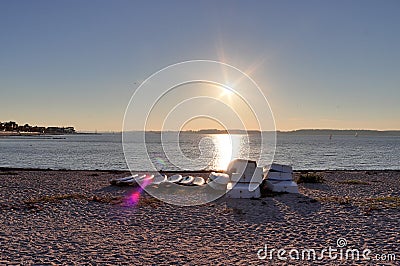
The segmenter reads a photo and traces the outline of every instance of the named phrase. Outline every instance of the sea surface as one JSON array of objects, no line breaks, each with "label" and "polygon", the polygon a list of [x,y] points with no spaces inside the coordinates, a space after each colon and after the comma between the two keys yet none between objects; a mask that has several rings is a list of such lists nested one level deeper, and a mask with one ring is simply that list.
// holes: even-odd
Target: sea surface
[{"label": "sea surface", "polygon": [[[174,134],[164,134],[162,138],[159,133],[146,133],[144,145],[142,132],[125,134],[123,146],[121,134],[84,134],[49,136],[18,136],[0,137],[0,167],[91,170],[128,170],[128,165],[133,170],[153,170],[148,167],[153,167],[159,170],[215,170],[224,169],[232,158],[244,158],[257,160],[260,165],[265,164],[271,161],[293,165],[295,170],[323,170],[328,169],[365,170],[400,169],[400,136],[361,136],[337,135],[333,136],[325,135],[300,135],[278,134],[276,140],[276,149],[274,153],[273,137],[269,133],[249,135],[248,139],[246,135],[202,134],[181,134],[178,140]],[[266,144],[261,148],[262,138]],[[124,147],[127,157],[126,161],[124,154]]]}]

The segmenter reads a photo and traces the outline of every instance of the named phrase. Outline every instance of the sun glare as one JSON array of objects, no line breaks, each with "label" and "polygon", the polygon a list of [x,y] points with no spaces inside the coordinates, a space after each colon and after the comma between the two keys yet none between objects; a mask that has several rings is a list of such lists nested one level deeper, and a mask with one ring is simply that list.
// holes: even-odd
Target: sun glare
[{"label": "sun glare", "polygon": [[212,136],[213,141],[216,148],[216,155],[213,168],[220,170],[226,170],[231,160],[239,155],[240,150],[241,136],[237,135],[227,134],[218,134]]}]

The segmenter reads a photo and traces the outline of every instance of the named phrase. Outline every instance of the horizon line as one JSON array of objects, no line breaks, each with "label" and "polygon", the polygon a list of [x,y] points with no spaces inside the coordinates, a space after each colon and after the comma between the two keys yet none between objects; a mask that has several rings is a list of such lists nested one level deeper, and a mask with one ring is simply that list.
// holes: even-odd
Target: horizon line
[{"label": "horizon line", "polygon": [[356,131],[379,132],[400,132],[400,129],[345,129],[323,128],[299,128],[301,129],[285,130],[265,130],[263,131],[255,129],[243,130],[245,129],[231,129],[227,130],[221,129],[210,129],[184,130],[178,131],[180,130],[131,130],[123,131],[111,130],[77,130],[78,133],[112,133],[133,132],[187,132],[198,133],[204,131],[210,131],[221,132],[232,131],[232,132],[236,131],[245,132],[245,131],[250,132],[267,132],[288,133],[302,131]]}]

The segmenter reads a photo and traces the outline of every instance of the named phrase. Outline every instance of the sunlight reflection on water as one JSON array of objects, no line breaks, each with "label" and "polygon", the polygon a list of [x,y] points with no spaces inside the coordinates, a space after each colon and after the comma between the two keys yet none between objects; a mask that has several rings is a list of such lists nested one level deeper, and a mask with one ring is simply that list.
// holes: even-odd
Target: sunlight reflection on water
[{"label": "sunlight reflection on water", "polygon": [[245,145],[248,144],[248,140],[246,141],[248,135],[239,135],[219,134],[216,135],[210,135],[213,141],[215,148],[213,159],[210,166],[211,169],[226,170],[227,166],[228,166],[229,162],[235,158],[244,157],[244,151],[247,150]]}]

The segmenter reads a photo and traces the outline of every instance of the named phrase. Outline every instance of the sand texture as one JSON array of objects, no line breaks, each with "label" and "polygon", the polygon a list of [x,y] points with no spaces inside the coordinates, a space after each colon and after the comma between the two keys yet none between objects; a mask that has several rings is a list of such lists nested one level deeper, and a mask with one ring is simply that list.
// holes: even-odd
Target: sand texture
[{"label": "sand texture", "polygon": [[[108,182],[110,178],[127,176],[125,172],[99,171],[43,171],[3,169],[0,174],[0,265],[172,265],[352,265],[368,264],[395,265],[400,262],[400,171],[317,171],[325,180],[322,184],[299,184],[300,194],[269,194],[259,200],[220,199],[202,206],[180,207],[161,202],[144,193],[134,202],[128,200],[137,189],[130,187],[111,187]],[[273,259],[258,259],[257,252],[266,245],[270,248],[299,249],[336,247],[338,238],[346,238],[348,248],[371,249],[371,258],[378,254],[396,254],[398,261],[365,261],[324,259],[315,261],[303,260],[281,261],[275,254]],[[296,172],[296,177],[303,173]]]}]

